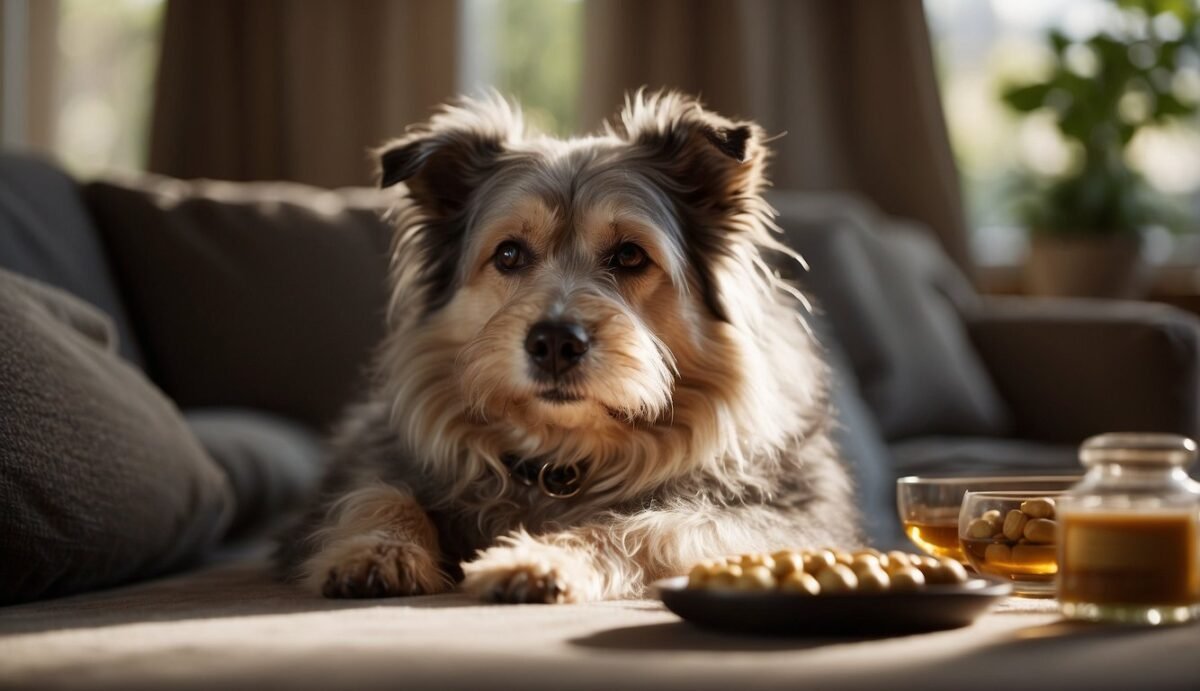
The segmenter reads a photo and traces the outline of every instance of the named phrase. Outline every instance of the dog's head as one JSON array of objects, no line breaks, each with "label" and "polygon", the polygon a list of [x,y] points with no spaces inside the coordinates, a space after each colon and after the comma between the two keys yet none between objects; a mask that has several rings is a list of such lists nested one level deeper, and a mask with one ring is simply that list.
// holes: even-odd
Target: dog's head
[{"label": "dog's head", "polygon": [[502,430],[527,449],[572,446],[580,456],[613,451],[654,426],[719,426],[719,421],[691,419],[736,404],[729,398],[747,395],[738,384],[753,373],[746,347],[758,347],[755,320],[769,319],[760,304],[772,299],[757,248],[769,241],[769,209],[760,197],[766,153],[761,129],[752,123],[731,121],[703,109],[697,101],[674,93],[636,94],[601,135],[564,141],[527,133],[516,110],[500,98],[451,106],[381,151],[381,184],[405,183],[410,203],[399,211],[393,311],[393,395],[400,403],[430,406],[416,435],[442,434],[455,419]]}]

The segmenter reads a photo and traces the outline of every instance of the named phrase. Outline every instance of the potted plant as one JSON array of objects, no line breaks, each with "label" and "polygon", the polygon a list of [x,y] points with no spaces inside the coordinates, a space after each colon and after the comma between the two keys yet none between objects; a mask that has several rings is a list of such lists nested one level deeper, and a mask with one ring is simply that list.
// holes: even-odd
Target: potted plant
[{"label": "potted plant", "polygon": [[1046,34],[1055,59],[1046,79],[1008,86],[1001,91],[1004,103],[1022,114],[1048,110],[1073,156],[1067,171],[1049,178],[1026,173],[1023,180],[1024,194],[1018,195],[1017,214],[1032,234],[1026,275],[1029,288],[1034,294],[1129,297],[1138,293],[1144,272],[1140,252],[1141,231],[1152,224],[1169,225],[1170,208],[1127,161],[1127,147],[1140,129],[1194,114],[1198,105],[1182,96],[1176,76],[1184,61],[1194,58],[1198,40],[1196,7],[1192,0],[1118,0],[1120,22],[1083,40],[1073,40],[1055,29]]}]

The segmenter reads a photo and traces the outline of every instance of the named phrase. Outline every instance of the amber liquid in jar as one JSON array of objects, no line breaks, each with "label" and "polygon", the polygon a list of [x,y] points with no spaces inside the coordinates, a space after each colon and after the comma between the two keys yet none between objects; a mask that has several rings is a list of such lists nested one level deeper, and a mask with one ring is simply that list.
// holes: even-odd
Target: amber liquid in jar
[{"label": "amber liquid in jar", "polygon": [[904,532],[909,539],[924,551],[932,556],[952,558],[966,564],[966,559],[959,544],[958,525],[958,513],[956,509],[952,512],[930,512],[904,520]]},{"label": "amber liquid in jar", "polygon": [[1062,525],[1063,536],[1059,588],[1059,598],[1066,605],[1077,603],[1099,606],[1144,605],[1187,607],[1200,602],[1200,548],[1196,517],[1190,513],[1136,514],[1124,513],[1074,512],[1063,516]]}]

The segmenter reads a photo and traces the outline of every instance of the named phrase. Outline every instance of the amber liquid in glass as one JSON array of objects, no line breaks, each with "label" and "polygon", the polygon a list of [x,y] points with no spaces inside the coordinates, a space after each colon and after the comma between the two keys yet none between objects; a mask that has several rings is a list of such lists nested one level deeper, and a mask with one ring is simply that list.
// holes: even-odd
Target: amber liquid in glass
[{"label": "amber liquid in glass", "polygon": [[933,514],[907,519],[904,523],[904,532],[911,541],[928,554],[938,557],[948,557],[966,563],[959,541],[957,513],[946,513],[945,515]]},{"label": "amber liquid in glass", "polygon": [[964,551],[969,563],[979,572],[1030,583],[1051,583],[1058,569],[1057,558],[1057,549],[1055,545],[1009,544],[991,539],[973,539],[963,538],[962,543]]},{"label": "amber liquid in glass", "polygon": [[1189,513],[1150,515],[1089,513],[1066,513],[1062,518],[1062,566],[1059,584],[1060,601],[1106,605],[1191,605],[1200,602],[1200,558],[1196,517]]}]

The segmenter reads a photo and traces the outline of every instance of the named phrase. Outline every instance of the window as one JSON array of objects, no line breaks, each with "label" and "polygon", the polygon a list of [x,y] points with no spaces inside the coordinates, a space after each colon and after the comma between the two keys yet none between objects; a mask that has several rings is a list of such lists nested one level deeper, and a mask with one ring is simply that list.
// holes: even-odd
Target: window
[{"label": "window", "polygon": [[[925,0],[925,6],[931,28],[949,131],[962,176],[976,257],[982,264],[1019,264],[1025,248],[1024,229],[1019,227],[1011,203],[1015,186],[1023,171],[1054,175],[1070,164],[1071,152],[1058,134],[1048,111],[1018,116],[999,97],[1004,86],[1046,76],[1055,56],[1045,36],[1053,27],[1075,41],[1083,39],[1100,30],[1123,30],[1131,26],[1118,3],[1102,0]],[[1183,230],[1197,231],[1200,208],[1200,117],[1172,126],[1141,129],[1127,149],[1129,162],[1157,189],[1190,211]],[[1200,252],[1187,247],[1195,244],[1195,234],[1173,237],[1160,227],[1149,235],[1150,258],[1164,261],[1170,256],[1200,263]],[[1200,65],[1194,52],[1186,58],[1174,77],[1174,92],[1191,101],[1200,100]],[[1160,19],[1155,29],[1168,32],[1175,29]]]},{"label": "window", "polygon": [[164,0],[61,0],[57,28],[57,79],[51,115],[54,119],[52,131],[52,145],[67,167],[77,174],[88,175],[111,169],[144,170],[147,161],[155,70],[158,58],[159,36]]},{"label": "window", "polygon": [[583,47],[583,4],[581,0],[463,0],[462,58],[463,72],[460,78],[464,92],[471,93],[490,87],[521,102],[527,122],[550,133],[562,135],[572,134],[577,125],[577,106],[582,74]]}]

